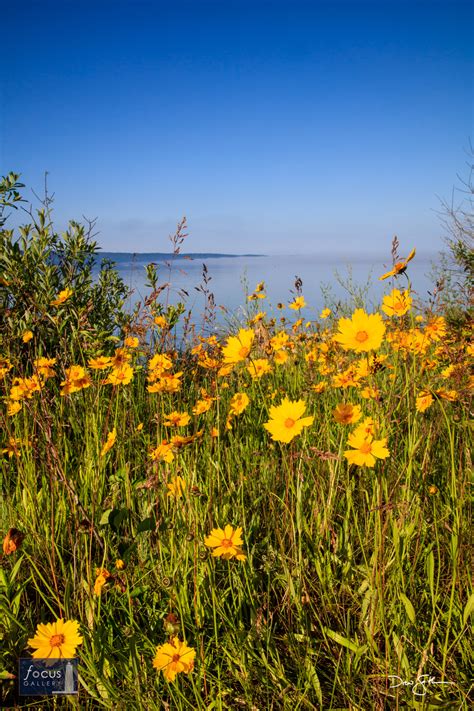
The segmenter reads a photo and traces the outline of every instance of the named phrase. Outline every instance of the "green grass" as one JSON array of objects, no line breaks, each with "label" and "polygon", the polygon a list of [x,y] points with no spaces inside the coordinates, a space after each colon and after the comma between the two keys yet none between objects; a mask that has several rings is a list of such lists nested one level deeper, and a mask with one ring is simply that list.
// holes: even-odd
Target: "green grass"
[{"label": "green grass", "polygon": [[[18,456],[3,455],[0,466],[2,531],[14,527],[27,534],[20,549],[1,560],[0,600],[1,664],[5,676],[16,673],[17,658],[30,655],[27,642],[39,624],[61,617],[79,620],[84,641],[79,648],[80,699],[17,700],[14,680],[3,680],[4,705],[38,708],[183,709],[328,709],[468,708],[472,680],[470,627],[473,598],[469,579],[470,441],[467,340],[465,334],[452,332],[420,351],[397,351],[385,340],[379,352],[388,359],[356,387],[333,388],[332,377],[359,358],[334,346],[330,338],[338,320],[291,328],[298,314],[287,324],[292,344],[287,362],[255,381],[240,363],[225,377],[199,366],[189,349],[173,354],[173,371],[183,371],[181,390],[175,393],[148,393],[146,363],[151,355],[144,339],[133,355],[134,380],[125,386],[103,385],[104,371],[92,373],[92,387],[61,397],[59,387],[69,362],[57,362],[56,373],[12,418],[6,415],[7,399],[1,403],[2,442],[12,437],[31,442]],[[372,468],[350,466],[344,455],[352,426],[336,423],[332,412],[341,401],[361,405],[364,416],[373,418],[388,441],[390,456]],[[167,640],[166,616],[171,612],[178,618],[179,636],[197,651],[194,670],[169,684],[151,664],[157,647]],[[209,411],[196,417],[179,433],[203,435],[176,452],[172,463],[153,462],[148,453],[171,433],[163,424],[164,415],[174,410],[191,412],[204,387],[215,399]],[[289,444],[273,442],[264,427],[270,408],[284,397],[304,400],[315,422]],[[242,526],[246,561],[215,559],[204,542],[212,527]],[[24,347],[4,341],[3,353],[14,366],[3,378],[5,397],[15,377],[31,376],[33,359],[41,355],[34,339]],[[423,673],[450,684],[426,686],[426,696],[415,696],[410,686],[390,690],[389,674],[413,681]],[[454,402],[438,396],[424,413],[417,412],[415,400],[421,390],[456,389]],[[266,357],[274,325],[258,323],[251,358]],[[251,403],[226,429],[230,398],[245,390]],[[181,499],[168,497],[166,483],[179,474],[188,484]],[[112,575],[99,596],[93,593],[97,568],[106,568]],[[330,344],[325,364],[306,360],[305,355],[325,343]],[[118,440],[103,458],[99,452],[113,426]],[[365,399],[360,390],[369,385],[378,389],[380,397]],[[405,332],[417,325],[409,314],[401,319]],[[455,371],[445,380],[441,370],[456,362]],[[118,558],[126,561],[123,571],[114,569]],[[321,382],[327,386],[323,393],[313,390]]]}]

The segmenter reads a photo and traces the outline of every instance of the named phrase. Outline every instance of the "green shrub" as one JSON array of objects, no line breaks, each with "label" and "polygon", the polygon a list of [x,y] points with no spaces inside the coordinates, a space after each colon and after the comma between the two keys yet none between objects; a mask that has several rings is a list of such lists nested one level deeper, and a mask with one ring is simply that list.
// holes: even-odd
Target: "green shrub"
[{"label": "green shrub", "polygon": [[[94,279],[94,268],[99,248],[93,237],[94,222],[85,225],[70,220],[67,230],[60,235],[55,231],[51,216],[51,199],[46,197],[41,208],[27,212],[29,221],[15,229],[6,229],[6,223],[9,215],[4,212],[7,207],[17,208],[17,204],[23,201],[19,190],[24,186],[18,182],[19,175],[11,173],[0,181],[0,309],[3,317],[0,324],[0,341],[7,344],[11,356],[24,350],[22,336],[27,331],[32,331],[37,351],[44,354],[64,355],[66,359],[77,358],[80,352],[94,350],[115,334],[119,336],[126,322],[123,304],[128,292],[122,279],[114,268],[113,262],[103,259]],[[62,300],[58,296],[63,292],[63,303],[54,303]]]}]

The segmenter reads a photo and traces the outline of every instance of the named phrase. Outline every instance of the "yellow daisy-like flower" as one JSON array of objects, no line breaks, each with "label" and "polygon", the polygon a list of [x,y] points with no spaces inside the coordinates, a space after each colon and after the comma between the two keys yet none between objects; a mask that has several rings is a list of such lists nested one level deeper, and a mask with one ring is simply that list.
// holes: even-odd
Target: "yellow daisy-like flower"
[{"label": "yellow daisy-like flower", "polygon": [[124,339],[124,346],[131,348],[137,348],[139,344],[139,340],[137,337],[129,336]]},{"label": "yellow daisy-like flower", "polygon": [[10,528],[7,533],[4,539],[3,544],[3,551],[5,555],[10,555],[15,552],[20,548],[22,544],[26,534],[22,533],[22,532],[15,528]]},{"label": "yellow daisy-like flower", "polygon": [[192,411],[194,415],[198,415],[203,414],[211,408],[214,398],[207,396],[197,401]]},{"label": "yellow daisy-like flower", "polygon": [[368,417],[363,420],[363,422],[358,424],[356,428],[353,430],[352,434],[355,435],[367,436],[375,434],[375,425],[374,420],[370,417]]},{"label": "yellow daisy-like flower", "polygon": [[280,405],[270,407],[270,420],[263,425],[271,434],[273,440],[288,443],[296,436],[302,432],[303,428],[312,424],[314,420],[314,416],[302,417],[306,408],[305,400],[292,401],[285,397]]},{"label": "yellow daisy-like flower", "polygon": [[416,410],[421,413],[425,412],[429,408],[433,402],[433,398],[432,394],[428,391],[421,391],[416,398]]},{"label": "yellow daisy-like flower", "polygon": [[218,557],[222,556],[225,559],[237,558],[237,560],[245,560],[246,556],[240,547],[243,543],[242,536],[242,528],[238,526],[235,530],[231,525],[227,524],[224,529],[219,528],[211,530],[211,534],[204,539],[205,545],[214,549],[212,552],[213,557]]},{"label": "yellow daisy-like flower", "polygon": [[412,305],[412,299],[408,290],[401,292],[397,289],[395,289],[388,295],[384,296],[382,306],[382,311],[390,317],[398,317],[402,316],[408,312]]},{"label": "yellow daisy-like flower", "polygon": [[111,384],[115,386],[120,385],[126,385],[130,383],[133,378],[134,371],[132,367],[128,363],[124,363],[119,367],[114,367],[105,381],[105,384]]},{"label": "yellow daisy-like flower", "polygon": [[[178,392],[181,387],[181,378],[183,374],[183,371],[179,371],[175,373],[164,373],[159,382],[162,388],[163,392],[167,392],[171,393]],[[149,390],[151,393],[151,386]]]},{"label": "yellow daisy-like flower", "polygon": [[372,434],[365,434],[359,426],[348,438],[348,445],[353,448],[345,451],[344,455],[349,462],[358,466],[366,466],[373,468],[377,459],[383,459],[389,457],[390,453],[386,446],[387,442],[387,437],[375,441]]},{"label": "yellow daisy-like flower", "polygon": [[112,366],[112,361],[111,357],[105,356],[97,356],[99,357],[88,359],[88,367],[94,370],[103,370],[108,368]]},{"label": "yellow daisy-like flower", "polygon": [[56,299],[52,300],[49,304],[53,306],[58,306],[63,304],[64,303],[69,299],[73,292],[71,288],[67,288],[61,291],[60,291]]},{"label": "yellow daisy-like flower", "polygon": [[108,579],[112,577],[110,573],[107,569],[103,568],[96,568],[96,579],[94,585],[94,594],[100,597],[102,590]]},{"label": "yellow daisy-like flower", "polygon": [[30,330],[26,330],[22,335],[22,340],[24,343],[28,343],[33,337],[33,332]]},{"label": "yellow daisy-like flower", "polygon": [[284,350],[280,350],[276,352],[275,353],[273,359],[274,363],[277,365],[282,365],[287,361],[289,357],[287,352]]},{"label": "yellow daisy-like flower", "polygon": [[79,634],[79,623],[76,621],[66,621],[62,619],[58,619],[57,621],[46,624],[39,624],[34,638],[28,640],[28,644],[35,649],[32,655],[35,658],[44,659],[71,658],[75,657],[76,647],[83,643],[83,639]]},{"label": "yellow daisy-like flower", "polygon": [[200,438],[203,434],[203,430],[199,430],[194,434],[189,436],[175,435],[170,438],[170,443],[173,448],[173,450],[177,450],[182,448],[190,444]]},{"label": "yellow daisy-like flower", "polygon": [[12,400],[8,402],[7,411],[7,416],[12,417],[18,413],[22,408],[21,402],[13,400]]},{"label": "yellow daisy-like flower", "polygon": [[21,447],[30,447],[31,443],[27,440],[22,440],[18,438],[13,437],[9,437],[6,447],[0,450],[0,454],[7,454],[9,458],[12,458],[13,456],[20,457],[21,453]]},{"label": "yellow daisy-like flower", "polygon": [[9,359],[5,357],[1,356],[0,357],[0,378],[3,378],[13,367],[13,365]]},{"label": "yellow daisy-like flower", "polygon": [[167,484],[168,492],[168,497],[180,498],[182,497],[186,488],[186,482],[182,477],[178,475],[172,479],[172,481]]},{"label": "yellow daisy-like flower", "polygon": [[117,432],[115,426],[112,431],[108,433],[106,442],[104,444],[101,450],[100,455],[101,457],[105,455],[113,446],[115,444]]},{"label": "yellow daisy-like flower", "polygon": [[38,392],[41,390],[43,383],[38,375],[34,375],[30,378],[15,378],[13,381],[13,385],[8,396],[12,400],[32,399],[33,393]]},{"label": "yellow daisy-like flower", "polygon": [[378,280],[384,280],[392,276],[396,276],[405,272],[408,262],[414,257],[416,253],[416,249],[413,249],[405,260],[398,262],[394,265],[393,269],[381,276]]},{"label": "yellow daisy-like flower", "polygon": [[246,359],[250,353],[251,347],[255,337],[254,331],[247,329],[240,329],[238,335],[229,337],[226,346],[223,348],[224,364],[234,364],[242,361]]},{"label": "yellow daisy-like flower", "polygon": [[74,365],[66,369],[66,379],[60,383],[62,387],[60,393],[61,395],[65,395],[80,391],[81,389],[89,387],[92,383],[90,377],[84,368],[78,365]]},{"label": "yellow daisy-like flower", "polygon": [[168,463],[174,460],[174,455],[172,449],[172,445],[165,440],[163,440],[161,444],[156,447],[155,449],[150,452],[150,456],[152,460],[157,461],[164,461]]},{"label": "yellow daisy-like flower", "polygon": [[331,309],[327,308],[325,308],[321,311],[320,316],[321,317],[319,318],[324,319],[328,318],[331,314],[332,313]]},{"label": "yellow daisy-like flower", "polygon": [[272,348],[276,353],[287,346],[290,339],[290,336],[284,331],[280,331],[274,335],[270,340],[270,344]]},{"label": "yellow daisy-like flower", "polygon": [[349,403],[339,403],[333,412],[334,419],[341,424],[349,424],[354,423],[360,420],[361,416],[361,407],[358,405],[353,405]]},{"label": "yellow daisy-like flower", "polygon": [[192,671],[196,654],[195,650],[187,646],[185,642],[180,641],[177,637],[173,636],[167,643],[157,647],[153,665],[158,671],[162,671],[166,680],[173,682],[179,672],[183,672],[187,674]]},{"label": "yellow daisy-like flower", "polygon": [[132,357],[131,353],[127,349],[122,347],[118,347],[115,351],[114,355],[111,359],[111,364],[114,369],[119,369],[130,361]]},{"label": "yellow daisy-like flower", "polygon": [[445,368],[441,371],[441,376],[445,379],[449,378],[453,373],[455,369],[455,365],[451,364]]},{"label": "yellow daisy-like flower", "polygon": [[156,353],[150,360],[148,364],[148,368],[151,374],[149,377],[150,382],[157,379],[158,377],[162,376],[164,372],[169,371],[173,366],[173,361],[171,357],[167,354],[163,353]]},{"label": "yellow daisy-like flower", "polygon": [[255,316],[250,319],[249,324],[254,325],[258,323],[264,319],[266,315],[266,312],[262,311],[261,311],[254,315]]},{"label": "yellow daisy-like flower", "polygon": [[259,358],[257,359],[253,359],[249,365],[247,366],[247,370],[251,376],[254,381],[260,378],[265,374],[271,372],[272,368],[267,358]]},{"label": "yellow daisy-like flower", "polygon": [[442,388],[435,390],[435,393],[439,398],[452,402],[456,401],[458,398],[458,394],[456,390],[446,390]]},{"label": "yellow daisy-like flower", "polygon": [[301,295],[302,296],[295,297],[293,301],[288,305],[289,308],[293,310],[299,310],[303,308],[307,305],[305,300],[303,296]]},{"label": "yellow daisy-like flower", "polygon": [[338,323],[338,333],[334,336],[334,340],[339,343],[346,350],[353,350],[356,352],[367,352],[371,350],[377,350],[382,343],[385,331],[385,325],[379,313],[372,314],[368,314],[362,309],[356,309],[351,318],[341,318]]},{"label": "yellow daisy-like flower", "polygon": [[165,329],[168,325],[167,321],[165,317],[161,315],[159,315],[154,318],[154,323],[160,328]]},{"label": "yellow daisy-like flower", "polygon": [[442,316],[434,317],[427,322],[425,329],[425,333],[428,338],[433,341],[437,341],[442,339],[446,335],[447,329],[445,318]]},{"label": "yellow daisy-like flower", "polygon": [[191,419],[189,413],[183,412],[174,411],[169,414],[165,416],[164,426],[172,427],[179,427],[187,425]]},{"label": "yellow daisy-like flower", "polygon": [[230,413],[233,415],[239,415],[243,412],[250,402],[249,398],[246,393],[237,392],[232,398],[230,402]]},{"label": "yellow daisy-like flower", "polygon": [[56,358],[51,358],[41,357],[34,360],[34,366],[37,373],[45,380],[54,377],[56,374],[52,366],[56,365]]}]

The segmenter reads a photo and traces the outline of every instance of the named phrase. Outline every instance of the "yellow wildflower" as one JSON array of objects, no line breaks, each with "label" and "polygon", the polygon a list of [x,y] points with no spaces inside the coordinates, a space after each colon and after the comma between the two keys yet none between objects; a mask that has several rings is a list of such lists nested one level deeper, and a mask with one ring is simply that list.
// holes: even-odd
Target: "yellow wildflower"
[{"label": "yellow wildflower", "polygon": [[237,558],[237,560],[245,560],[246,556],[240,547],[243,543],[242,536],[242,528],[238,527],[234,530],[232,526],[228,524],[224,529],[219,528],[211,530],[211,534],[204,539],[205,545],[214,549],[212,552],[213,557],[218,557],[222,556],[225,559]]},{"label": "yellow wildflower", "polygon": [[67,621],[59,619],[54,622],[46,624],[39,624],[34,638],[28,640],[28,644],[36,650],[32,654],[33,658],[45,659],[74,658],[77,646],[83,643],[83,639],[79,634],[79,623],[76,621]]},{"label": "yellow wildflower", "polygon": [[299,310],[305,307],[307,304],[304,298],[305,297],[301,295],[294,298],[292,302],[288,304],[288,307],[293,310]]},{"label": "yellow wildflower", "polygon": [[250,353],[251,347],[255,337],[253,330],[244,329],[240,329],[237,336],[231,336],[227,339],[227,343],[223,350],[224,360],[225,364],[232,364],[237,363],[246,359]]},{"label": "yellow wildflower", "polygon": [[246,393],[242,393],[238,392],[232,398],[230,404],[230,413],[233,415],[239,415],[243,412],[250,402],[249,398]]},{"label": "yellow wildflower", "polygon": [[172,682],[175,680],[177,674],[183,672],[188,674],[192,671],[196,654],[195,650],[187,646],[185,642],[181,642],[177,637],[173,636],[170,640],[156,649],[156,653],[153,661],[153,665],[158,671],[162,671],[166,680]]},{"label": "yellow wildflower", "polygon": [[169,490],[167,495],[170,497],[178,498],[182,497],[186,488],[186,483],[184,479],[180,476],[176,476],[167,485],[168,490]]},{"label": "yellow wildflower", "polygon": [[341,424],[351,424],[356,422],[360,420],[361,416],[361,407],[358,405],[353,405],[349,403],[339,403],[333,412],[334,419]]},{"label": "yellow wildflower", "polygon": [[413,249],[405,260],[400,261],[402,262],[397,262],[391,270],[380,277],[379,276],[379,280],[384,280],[392,276],[398,276],[398,274],[402,274],[405,272],[408,262],[414,257],[416,253],[416,249]]},{"label": "yellow wildflower", "polygon": [[106,442],[104,444],[101,450],[100,455],[101,457],[105,455],[113,446],[115,444],[117,432],[115,426],[112,431],[108,433]]},{"label": "yellow wildflower", "polygon": [[54,306],[58,306],[63,304],[64,303],[69,299],[73,292],[71,288],[67,288],[61,291],[60,291],[58,295],[55,299],[50,302],[50,305]]},{"label": "yellow wildflower", "polygon": [[302,432],[303,428],[312,424],[314,420],[314,416],[302,417],[306,408],[305,400],[291,401],[285,397],[280,405],[270,407],[270,420],[263,425],[271,434],[273,440],[288,443],[296,436]]},{"label": "yellow wildflower", "polygon": [[341,318],[338,323],[338,332],[334,338],[335,341],[341,344],[344,350],[353,350],[356,352],[366,352],[372,350],[377,350],[381,345],[385,331],[385,326],[379,313],[368,314],[362,309],[356,309],[351,318]]}]

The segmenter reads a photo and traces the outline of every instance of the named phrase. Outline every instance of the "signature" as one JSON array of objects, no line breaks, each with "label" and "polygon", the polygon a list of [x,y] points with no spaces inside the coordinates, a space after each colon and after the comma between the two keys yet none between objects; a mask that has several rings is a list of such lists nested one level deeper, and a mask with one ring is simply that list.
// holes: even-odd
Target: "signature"
[{"label": "signature", "polygon": [[449,685],[453,682],[445,681],[438,681],[433,677],[428,674],[417,676],[416,680],[404,680],[400,677],[395,675],[388,675],[387,679],[393,680],[392,685],[388,688],[393,689],[400,687],[411,687],[412,694],[418,696],[425,696],[428,692],[428,687],[438,685]]}]

